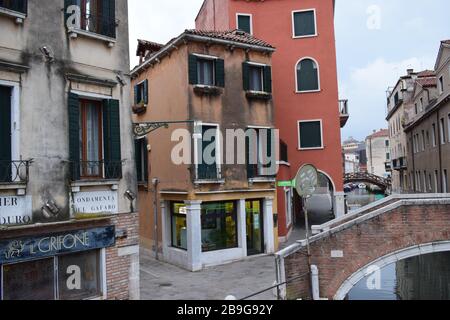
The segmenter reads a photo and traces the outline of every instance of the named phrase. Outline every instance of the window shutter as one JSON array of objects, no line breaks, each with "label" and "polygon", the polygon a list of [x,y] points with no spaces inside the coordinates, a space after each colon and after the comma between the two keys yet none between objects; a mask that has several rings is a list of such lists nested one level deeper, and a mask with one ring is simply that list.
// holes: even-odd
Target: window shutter
[{"label": "window shutter", "polygon": [[244,91],[248,91],[249,89],[249,64],[246,62],[244,62],[242,66],[243,80],[243,87]]},{"label": "window shutter", "polygon": [[301,148],[318,148],[322,147],[322,139],[321,124],[318,120],[314,122],[304,122],[300,123],[300,144]]},{"label": "window shutter", "polygon": [[148,83],[148,80],[145,80],[143,84],[144,97],[143,97],[144,99],[144,103],[147,105],[149,101]]},{"label": "window shutter", "polygon": [[264,91],[268,93],[272,93],[272,68],[269,66],[265,66],[264,69]]},{"label": "window shutter", "polygon": [[144,159],[143,165],[144,181],[148,183],[149,177],[148,162],[148,158],[149,154],[147,148],[148,142],[147,138],[145,138],[141,140],[143,144],[142,148],[143,156],[143,161]]},{"label": "window shutter", "polygon": [[216,82],[216,86],[220,87],[224,87],[225,85],[225,77],[224,60],[222,59],[217,59],[215,62],[215,68]]},{"label": "window shutter", "polygon": [[71,177],[72,181],[76,181],[80,179],[80,162],[81,158],[80,151],[80,107],[78,95],[69,92],[68,103],[69,125],[69,156]]},{"label": "window shutter", "polygon": [[12,158],[11,147],[11,89],[9,88],[0,86],[0,153],[0,182],[10,182],[12,177],[11,176],[11,164]]},{"label": "window shutter", "polygon": [[194,55],[190,54],[189,57],[189,84],[194,85],[198,84],[197,62],[197,57]]},{"label": "window shutter", "polygon": [[22,13],[27,14],[27,2],[29,1],[25,0],[17,0],[17,11]]},{"label": "window shutter", "polygon": [[139,87],[140,86],[136,85],[134,87],[134,105],[136,105],[141,101],[137,101],[140,99],[138,98],[139,92]]},{"label": "window shutter", "polygon": [[106,179],[122,179],[122,168],[120,128],[120,109],[118,100],[104,100],[103,107],[103,120],[104,142],[104,154],[105,176]]},{"label": "window shutter", "polygon": [[314,11],[306,11],[304,12],[298,12],[294,14],[294,28],[295,36],[308,36],[316,34],[315,17]]},{"label": "window shutter", "polygon": [[141,160],[142,158],[142,144],[141,146],[142,140],[135,140],[135,161],[137,177],[137,181],[140,182],[141,182],[142,178],[142,165],[143,165]]},{"label": "window shutter", "polygon": [[297,68],[298,91],[309,91],[318,90],[319,88],[318,71],[318,67],[314,61],[309,59],[305,59],[300,62]]},{"label": "window shutter", "polygon": [[114,38],[116,37],[115,11],[115,0],[101,0],[102,2],[101,23],[100,22],[101,29],[101,33],[109,37]]}]

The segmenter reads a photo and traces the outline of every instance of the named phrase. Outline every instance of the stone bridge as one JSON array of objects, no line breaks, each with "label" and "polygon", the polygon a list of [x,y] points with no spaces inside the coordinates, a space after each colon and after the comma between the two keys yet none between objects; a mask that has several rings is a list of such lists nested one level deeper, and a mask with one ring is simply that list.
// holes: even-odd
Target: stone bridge
[{"label": "stone bridge", "polygon": [[415,195],[394,195],[340,218],[321,226],[313,226],[313,235],[310,240],[311,256],[311,263],[308,265],[307,248],[306,241],[300,241],[276,254],[278,283],[289,282],[281,291],[286,299],[331,299],[340,300],[344,299],[353,287],[367,275],[367,271],[375,266],[381,268],[401,260],[428,253],[450,251],[450,194],[417,194]]},{"label": "stone bridge", "polygon": [[375,175],[365,172],[360,172],[356,173],[344,174],[344,184],[353,183],[368,183],[377,186],[383,190],[381,191],[390,191],[391,187],[391,180]]}]

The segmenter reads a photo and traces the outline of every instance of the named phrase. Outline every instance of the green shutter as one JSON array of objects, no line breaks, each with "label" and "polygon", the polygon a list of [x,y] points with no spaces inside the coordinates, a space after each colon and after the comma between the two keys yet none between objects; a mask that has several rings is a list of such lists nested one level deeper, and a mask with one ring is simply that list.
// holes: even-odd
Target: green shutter
[{"label": "green shutter", "polygon": [[197,63],[197,56],[190,54],[188,63],[189,65],[189,84],[194,85],[198,84],[198,80]]},{"label": "green shutter", "polygon": [[122,168],[120,128],[120,105],[118,100],[104,100],[103,105],[103,120],[104,142],[104,153],[105,175],[106,179],[122,179]]},{"label": "green shutter", "polygon": [[68,102],[69,128],[69,156],[71,177],[72,181],[76,181],[80,179],[80,162],[81,158],[80,149],[80,107],[78,95],[69,92]]},{"label": "green shutter", "polygon": [[215,62],[215,68],[216,82],[216,86],[220,87],[224,87],[225,85],[225,75],[224,60],[222,59],[217,59]]},{"label": "green shutter", "polygon": [[322,147],[322,134],[321,125],[320,121],[314,121],[310,122],[304,122],[300,123],[300,144],[301,148],[318,148]]},{"label": "green shutter", "polygon": [[243,81],[243,87],[244,91],[248,91],[250,86],[249,81],[249,64],[246,62],[245,61],[242,65]]},{"label": "green shutter", "polygon": [[137,181],[140,182],[141,182],[142,176],[142,144],[142,139],[140,140],[135,140],[135,161],[137,177]]},{"label": "green shutter", "polygon": [[143,160],[143,167],[144,181],[148,183],[149,177],[148,164],[148,158],[149,154],[147,148],[148,142],[147,138],[145,138],[141,140],[143,144],[142,146]]},{"label": "green shutter", "polygon": [[101,28],[101,34],[109,37],[114,38],[116,37],[115,11],[115,0],[101,0],[102,2],[102,8],[100,28]]},{"label": "green shutter", "polygon": [[265,66],[264,69],[264,91],[268,93],[272,93],[272,68],[269,66]]},{"label": "green shutter", "polygon": [[308,36],[315,35],[316,33],[315,16],[314,11],[310,11],[298,12],[294,13],[294,30],[295,36],[299,37],[302,36]]},{"label": "green shutter", "polygon": [[145,80],[143,83],[144,101],[145,104],[147,105],[149,101],[148,82],[148,80]]},{"label": "green shutter", "polygon": [[[300,62],[297,69],[298,91],[313,91],[319,89],[318,71],[318,67],[314,61],[310,59],[305,59]],[[298,68],[300,66],[300,71]]]},{"label": "green shutter", "polygon": [[251,20],[250,16],[239,15],[238,18],[238,26],[237,28],[242,31],[244,31],[250,34],[251,34]]},{"label": "green shutter", "polygon": [[11,171],[12,151],[11,140],[11,89],[7,87],[0,86],[0,153],[0,182],[11,182]]}]

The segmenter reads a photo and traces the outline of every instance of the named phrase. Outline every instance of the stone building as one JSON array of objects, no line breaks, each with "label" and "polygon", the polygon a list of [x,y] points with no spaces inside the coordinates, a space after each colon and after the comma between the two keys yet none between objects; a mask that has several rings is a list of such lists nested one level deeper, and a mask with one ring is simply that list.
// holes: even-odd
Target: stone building
[{"label": "stone building", "polygon": [[0,2],[0,244],[1,300],[22,299],[134,299],[139,297],[138,215],[135,211],[136,182],[129,91],[129,54],[127,1],[103,0],[19,0]]},{"label": "stone building", "polygon": [[414,117],[405,125],[405,131],[408,141],[408,170],[411,182],[410,191],[428,193],[449,193],[450,153],[450,40],[441,42],[433,76],[416,80],[413,99],[414,107]]},{"label": "stone building", "polygon": [[389,174],[386,170],[386,164],[390,159],[390,150],[389,133],[387,129],[382,129],[379,131],[374,131],[372,135],[368,136],[366,139],[367,168],[368,173],[376,175],[385,178],[389,176]]},{"label": "stone building", "polygon": [[[245,258],[252,255],[275,252],[277,219],[274,209],[277,140],[274,128],[274,114],[272,98],[272,80],[271,56],[275,49],[269,44],[241,31],[209,31],[187,30],[167,44],[161,45],[146,41],[139,41],[137,54],[141,56],[141,63],[132,72],[132,84],[134,88],[134,120],[137,124],[135,131],[140,139],[136,143],[139,184],[140,226],[141,242],[144,248],[151,250],[165,261],[192,271]],[[229,132],[241,135],[241,139],[227,136]],[[260,161],[265,154],[270,161]],[[257,161],[252,155],[259,155]]]}]

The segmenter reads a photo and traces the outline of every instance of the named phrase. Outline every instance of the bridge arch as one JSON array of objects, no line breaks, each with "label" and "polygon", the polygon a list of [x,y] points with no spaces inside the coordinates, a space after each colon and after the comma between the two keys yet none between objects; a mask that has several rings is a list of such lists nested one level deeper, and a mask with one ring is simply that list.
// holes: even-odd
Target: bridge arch
[{"label": "bridge arch", "polygon": [[368,275],[368,271],[371,267],[375,266],[381,269],[392,264],[406,259],[428,254],[446,252],[450,252],[450,241],[443,241],[439,242],[435,242],[411,247],[393,252],[370,263],[362,268],[345,280],[337,291],[334,297],[334,300],[343,300],[354,287],[356,285]]}]

